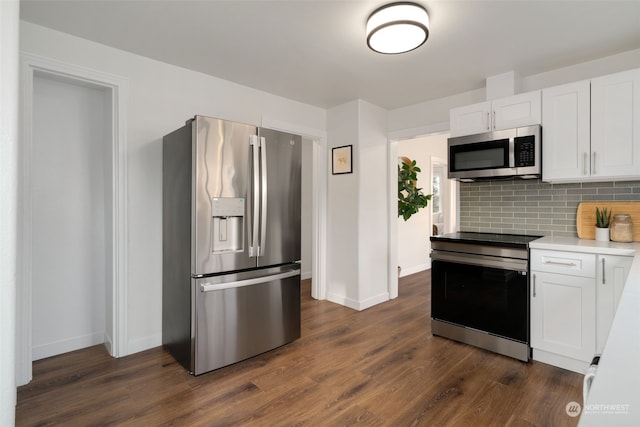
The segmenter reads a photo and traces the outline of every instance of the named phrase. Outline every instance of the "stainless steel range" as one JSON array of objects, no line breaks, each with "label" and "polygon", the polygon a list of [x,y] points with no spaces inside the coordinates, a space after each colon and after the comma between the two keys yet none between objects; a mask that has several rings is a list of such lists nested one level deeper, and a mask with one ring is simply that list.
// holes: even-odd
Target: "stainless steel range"
[{"label": "stainless steel range", "polygon": [[431,237],[432,247],[432,296],[431,300],[432,334],[452,339],[525,361],[530,358],[529,333],[529,253],[528,244],[541,236],[462,232]]}]

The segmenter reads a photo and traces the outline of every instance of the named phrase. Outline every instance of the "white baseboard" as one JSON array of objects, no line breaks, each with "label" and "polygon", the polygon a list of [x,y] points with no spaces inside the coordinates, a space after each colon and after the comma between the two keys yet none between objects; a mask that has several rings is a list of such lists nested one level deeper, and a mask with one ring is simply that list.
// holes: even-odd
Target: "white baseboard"
[{"label": "white baseboard", "polygon": [[113,342],[111,337],[105,330],[104,337],[104,344],[110,356],[111,355],[113,358]]},{"label": "white baseboard", "polygon": [[163,345],[162,344],[162,334],[157,334],[149,336],[138,339],[128,341],[127,351],[127,355],[129,355],[146,350]]},{"label": "white baseboard", "polygon": [[584,375],[590,366],[590,362],[583,361],[560,355],[536,349],[533,349],[532,354],[532,359],[538,361],[551,365],[575,372]]},{"label": "white baseboard", "polygon": [[354,300],[345,296],[329,292],[327,294],[327,300],[331,302],[339,304],[358,311],[358,301]]},{"label": "white baseboard", "polygon": [[312,272],[310,271],[306,271],[308,272],[301,272],[301,280],[311,279],[312,277]]},{"label": "white baseboard", "polygon": [[32,347],[32,360],[34,361],[57,355],[103,343],[105,335],[103,331],[75,337],[67,339]]},{"label": "white baseboard", "polygon": [[359,309],[360,311],[364,310],[373,306],[387,301],[390,299],[389,294],[388,292],[384,292],[380,294],[372,297],[371,297],[359,302]]},{"label": "white baseboard", "polygon": [[406,267],[402,267],[401,269],[400,276],[398,277],[403,277],[423,271],[430,269],[430,265],[425,263],[426,264],[415,265],[417,266]]},{"label": "white baseboard", "polygon": [[356,310],[361,311],[373,306],[389,300],[389,292],[385,292],[365,300],[360,301],[345,297],[344,295],[340,295],[333,293],[327,293],[327,300]]}]

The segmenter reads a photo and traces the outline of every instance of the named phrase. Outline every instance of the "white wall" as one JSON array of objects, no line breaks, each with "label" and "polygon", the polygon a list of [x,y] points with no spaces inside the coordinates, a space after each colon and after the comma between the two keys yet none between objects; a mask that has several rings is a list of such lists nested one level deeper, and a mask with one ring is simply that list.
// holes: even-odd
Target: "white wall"
[{"label": "white wall", "polygon": [[[401,268],[401,277],[431,268],[429,256],[430,250],[431,223],[432,224],[430,212],[431,206],[431,201],[428,207],[420,210],[407,221],[400,217],[397,221],[398,233],[397,243],[398,247],[398,264]],[[431,194],[431,164],[432,158],[447,159],[447,140],[448,134],[437,134],[406,140],[398,141],[398,157],[404,156],[416,161],[421,171],[418,175],[418,187],[422,188],[425,194]]]},{"label": "white wall", "polygon": [[13,426],[15,421],[16,389],[15,353],[16,309],[17,198],[18,132],[19,38],[19,1],[0,1],[0,183],[0,355],[0,426]]},{"label": "white wall", "polygon": [[359,305],[363,309],[390,299],[387,279],[388,271],[388,249],[389,245],[387,225],[388,199],[386,166],[387,162],[387,110],[363,101],[359,101],[358,106],[359,110],[358,163],[358,196],[359,200],[358,215],[358,234],[359,250],[358,255]]},{"label": "white wall", "polygon": [[107,113],[111,109],[110,94],[105,90],[77,84],[47,75],[36,74],[33,84],[34,105],[33,120],[33,140],[31,152],[32,244],[32,358],[36,360],[104,342],[105,328],[106,261],[108,232],[105,214],[111,194],[106,194],[106,174],[110,169],[109,147]]},{"label": "white wall", "polygon": [[520,83],[522,92],[526,92],[562,84],[569,83],[604,75],[632,69],[640,67],[640,49],[625,52],[591,61],[570,66],[531,76],[524,77]]},{"label": "white wall", "polygon": [[327,271],[327,299],[358,310],[362,310],[389,299],[389,292],[387,279],[388,247],[387,213],[388,209],[387,188],[387,159],[386,110],[360,100],[356,100],[331,109],[328,113],[328,141],[331,148],[347,145],[353,145],[353,174],[331,175],[328,184],[329,191],[327,244],[329,248]]},{"label": "white wall", "polygon": [[[359,185],[358,173],[360,165],[359,159],[356,154],[358,149],[358,101],[353,101],[329,110],[327,116],[327,133],[329,148],[329,160],[331,164],[331,149],[339,146],[354,145],[353,168],[354,173],[337,175],[330,175],[328,181],[327,228],[327,299],[353,308],[358,306],[358,232],[359,203],[358,199]],[[332,173],[330,164],[328,173]]]},{"label": "white wall", "polygon": [[22,21],[20,28],[21,51],[127,78],[129,82],[129,95],[126,120],[128,151],[128,219],[129,225],[128,248],[128,352],[132,353],[156,346],[161,345],[161,252],[162,244],[161,221],[161,170],[162,136],[183,125],[185,120],[197,114],[260,125],[264,114],[271,119],[309,129],[325,130],[326,126],[326,114],[325,110],[238,85],[233,83],[112,48]]},{"label": "white wall", "polygon": [[449,111],[451,108],[481,102],[485,100],[485,92],[484,88],[439,99],[400,108],[389,111],[389,119],[388,124],[389,132],[394,133],[404,130],[416,129],[415,133],[405,136],[410,137],[419,135],[423,135],[431,131],[423,131],[423,126],[438,124],[447,124],[444,128],[448,130],[449,116]]}]

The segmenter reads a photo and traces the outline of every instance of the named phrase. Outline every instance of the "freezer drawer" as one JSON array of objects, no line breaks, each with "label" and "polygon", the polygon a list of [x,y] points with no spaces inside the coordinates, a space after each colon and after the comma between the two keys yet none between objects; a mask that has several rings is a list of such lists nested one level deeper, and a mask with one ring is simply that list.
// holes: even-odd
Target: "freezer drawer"
[{"label": "freezer drawer", "polygon": [[300,338],[300,271],[298,263],[288,266],[257,270],[229,275],[197,279],[193,280],[193,293],[195,297],[195,338],[194,343],[195,357],[193,374],[198,375],[234,363],[273,349]]}]

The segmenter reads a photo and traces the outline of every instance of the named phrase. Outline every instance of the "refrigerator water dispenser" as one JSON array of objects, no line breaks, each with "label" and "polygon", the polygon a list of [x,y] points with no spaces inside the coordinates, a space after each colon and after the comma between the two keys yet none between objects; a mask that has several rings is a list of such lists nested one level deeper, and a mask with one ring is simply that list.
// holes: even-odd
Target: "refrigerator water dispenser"
[{"label": "refrigerator water dispenser", "polygon": [[245,202],[244,198],[212,198],[212,253],[221,253],[243,251],[244,231]]}]

